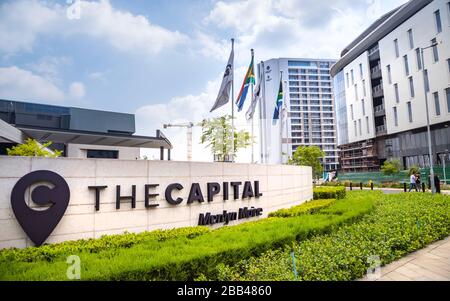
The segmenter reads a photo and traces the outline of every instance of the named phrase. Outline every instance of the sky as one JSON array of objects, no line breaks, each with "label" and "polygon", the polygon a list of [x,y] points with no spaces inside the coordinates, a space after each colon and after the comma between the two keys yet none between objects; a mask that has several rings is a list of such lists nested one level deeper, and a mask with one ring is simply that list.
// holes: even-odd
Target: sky
[{"label": "sky", "polygon": [[[198,0],[101,0],[94,1],[68,0],[0,0],[0,98],[5,99],[131,113],[136,115],[136,134],[151,136],[166,123],[199,122],[204,119],[229,114],[229,106],[209,114],[217,95],[231,48],[230,38],[235,38],[235,91],[239,89],[250,60],[250,49],[255,48],[255,61],[286,57],[338,59],[342,50],[374,21],[385,13],[408,1],[404,0],[238,0],[232,1]],[[178,128],[162,130],[175,146],[171,156],[175,160],[186,160],[186,130]],[[201,127],[194,127],[193,156],[194,161],[211,161],[213,157],[205,146],[200,144]],[[250,124],[245,121],[243,110],[235,123],[239,129],[250,130]],[[250,149],[238,153],[237,162],[250,162]],[[158,152],[142,151],[149,159],[158,158]]]}]

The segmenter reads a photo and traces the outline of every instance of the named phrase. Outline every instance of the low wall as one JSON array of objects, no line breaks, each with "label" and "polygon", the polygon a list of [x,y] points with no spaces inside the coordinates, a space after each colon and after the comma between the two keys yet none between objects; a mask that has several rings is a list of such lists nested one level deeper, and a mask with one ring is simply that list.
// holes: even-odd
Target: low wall
[{"label": "low wall", "polygon": [[[237,218],[231,218],[230,225],[266,217],[270,212],[300,204],[312,198],[312,175],[311,168],[293,166],[182,162],[164,161],[84,159],[60,158],[0,157],[0,248],[15,247],[21,248],[38,244],[37,239],[47,244],[69,240],[97,238],[103,235],[159,229],[166,229],[198,225],[200,220],[211,223],[213,227],[223,226],[227,220],[222,220],[220,215],[227,211],[227,216],[234,217],[228,213],[236,213]],[[25,183],[38,174],[30,172],[43,170],[52,171],[66,182],[71,195],[66,209],[61,212],[61,218],[49,236],[35,232],[48,222],[42,213],[51,210],[44,210],[36,202],[42,205],[43,200],[57,190],[53,182],[40,180],[21,190]],[[134,187],[136,197],[134,207],[131,199],[120,198],[118,207],[118,184],[120,188],[119,196],[132,196]],[[54,210],[61,204],[61,194],[57,194],[52,201],[57,203],[48,209]],[[28,238],[34,235],[44,235],[43,239],[34,237],[33,241]],[[253,206],[255,218],[248,213]],[[34,189],[45,185],[51,189]],[[21,194],[22,199],[26,206],[20,207]],[[96,203],[96,191],[99,195],[99,199]],[[26,226],[30,228],[27,232],[23,231]],[[13,188],[15,197],[11,198]],[[234,192],[238,192],[236,201]],[[32,193],[34,202],[30,201]]]}]

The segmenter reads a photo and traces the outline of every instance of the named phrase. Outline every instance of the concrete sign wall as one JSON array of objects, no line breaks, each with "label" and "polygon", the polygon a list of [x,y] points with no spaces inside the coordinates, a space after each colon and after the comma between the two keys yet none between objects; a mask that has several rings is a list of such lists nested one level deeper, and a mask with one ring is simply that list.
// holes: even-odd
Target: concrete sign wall
[{"label": "concrete sign wall", "polygon": [[[81,159],[60,158],[56,159],[16,157],[0,157],[0,248],[17,247],[21,248],[42,243],[51,243],[78,239],[97,238],[106,234],[117,234],[125,232],[140,232],[148,230],[177,228],[205,224],[215,227],[240,223],[266,217],[270,212],[300,204],[312,198],[312,168],[292,166],[182,162],[164,161]],[[70,191],[70,199],[65,210],[48,234],[37,232],[49,217],[42,214],[51,210],[61,204],[61,196],[55,186],[60,184],[42,180],[49,174],[55,175],[59,180],[64,179]],[[27,205],[20,208],[20,199]],[[48,171],[41,174],[34,171]],[[36,182],[29,182],[32,177]],[[28,182],[32,183],[25,189]],[[134,193],[135,199],[130,198]]]}]

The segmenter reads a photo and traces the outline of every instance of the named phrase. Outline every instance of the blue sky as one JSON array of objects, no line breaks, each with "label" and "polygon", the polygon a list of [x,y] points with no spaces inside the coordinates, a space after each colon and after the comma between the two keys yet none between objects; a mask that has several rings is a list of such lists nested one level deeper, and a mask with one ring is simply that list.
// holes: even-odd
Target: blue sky
[{"label": "blue sky", "polygon": [[[136,114],[138,134],[151,135],[166,122],[198,121],[211,116],[207,113],[214,102],[230,49],[230,37],[236,38],[236,86],[240,85],[250,58],[250,48],[254,48],[257,61],[278,57],[338,58],[341,50],[378,17],[406,1],[402,0],[252,0],[230,1],[200,0],[140,0],[80,1],[75,4],[68,1],[36,0],[0,0],[0,98],[126,112]],[[185,159],[185,133],[179,130],[167,130],[168,136],[180,146],[173,152],[176,159]],[[194,159],[201,160],[206,156],[203,147],[194,142]],[[194,138],[196,143],[201,130],[195,129]],[[242,118],[238,126],[247,127]],[[215,115],[227,113],[219,110]]]}]

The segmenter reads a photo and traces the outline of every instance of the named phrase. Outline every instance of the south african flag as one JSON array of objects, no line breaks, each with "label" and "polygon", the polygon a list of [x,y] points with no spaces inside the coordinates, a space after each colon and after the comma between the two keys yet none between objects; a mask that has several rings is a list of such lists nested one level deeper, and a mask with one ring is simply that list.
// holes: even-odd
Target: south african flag
[{"label": "south african flag", "polygon": [[276,105],[273,116],[273,122],[275,125],[278,119],[279,121],[280,115],[280,111],[282,107],[283,103],[283,91],[282,78],[280,78],[280,83],[279,90],[276,102]]},{"label": "south african flag", "polygon": [[252,55],[252,59],[249,67],[245,77],[238,97],[236,101],[236,104],[239,112],[242,111],[244,103],[245,102],[249,87],[251,84],[255,84],[254,65],[254,59]]}]

